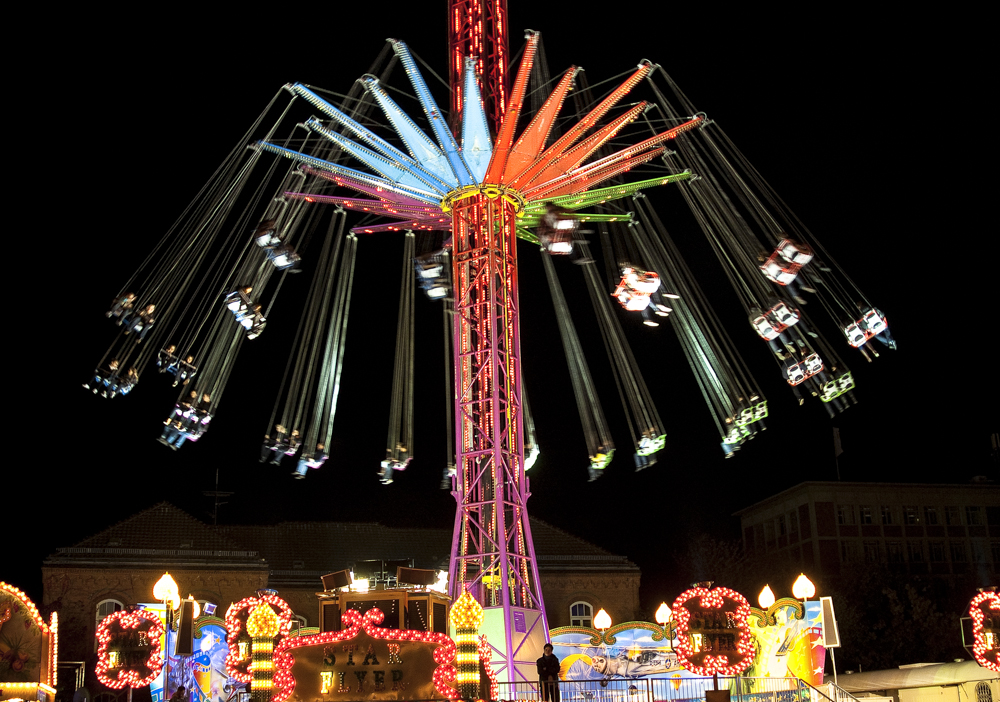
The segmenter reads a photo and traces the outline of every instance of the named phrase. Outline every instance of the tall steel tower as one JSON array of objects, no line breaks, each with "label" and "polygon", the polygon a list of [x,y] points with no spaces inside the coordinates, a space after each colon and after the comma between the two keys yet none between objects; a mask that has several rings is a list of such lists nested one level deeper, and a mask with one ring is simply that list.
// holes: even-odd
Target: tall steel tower
[{"label": "tall steel tower", "polygon": [[[383,113],[401,146],[391,144],[300,83],[285,87],[327,117],[328,125],[312,118],[303,125],[322,139],[309,145],[331,142],[365,167],[361,170],[326,160],[327,152],[305,153],[271,142],[258,142],[253,147],[297,161],[304,173],[369,197],[285,192],[285,198],[332,204],[388,218],[395,222],[354,227],[353,233],[452,230],[456,461],[453,493],[458,501],[450,569],[451,596],[467,591],[485,608],[483,631],[494,651],[493,664],[500,678],[514,682],[535,680],[534,664],[547,638],[547,625],[526,508],[529,491],[524,469],[516,238],[538,241],[534,231],[549,210],[574,211],[632,195],[640,190],[688,178],[687,172],[617,185],[596,187],[665,153],[664,143],[702,123],[700,116],[595,160],[602,147],[643,112],[647,103],[640,102],[599,128],[602,118],[654,68],[647,60],[551,144],[546,144],[578,69],[568,68],[515,142],[516,129],[540,37],[530,31],[510,94],[505,87],[506,11],[505,0],[449,0],[453,108],[450,126],[433,98],[405,42],[389,40],[406,73],[431,131],[428,136],[371,75],[361,81]],[[586,214],[590,222],[621,220],[625,214]]]},{"label": "tall steel tower", "polygon": [[[528,483],[523,470],[523,451],[516,216],[525,202],[488,172],[484,182],[454,194],[452,204],[455,363],[456,471],[453,493],[458,501],[450,570],[451,596],[458,597],[466,589],[484,606],[483,631],[494,650],[494,666],[500,678],[513,682],[536,679],[535,663],[549,635],[527,513]],[[462,122],[467,58],[475,57],[475,70],[487,120],[494,135],[500,131],[506,104],[507,17],[506,0],[449,0],[449,49],[453,129]]]}]

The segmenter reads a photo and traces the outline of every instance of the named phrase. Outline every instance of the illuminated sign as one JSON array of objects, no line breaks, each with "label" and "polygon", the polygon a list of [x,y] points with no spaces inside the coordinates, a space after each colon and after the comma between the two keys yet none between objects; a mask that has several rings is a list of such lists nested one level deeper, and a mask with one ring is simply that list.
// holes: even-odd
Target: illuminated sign
[{"label": "illuminated sign", "polygon": [[58,654],[57,628],[57,616],[53,611],[49,624],[45,624],[33,602],[17,587],[0,581],[0,688],[0,700],[12,696],[27,699],[45,700],[54,693],[49,692],[56,683],[56,674]]},{"label": "illuminated sign", "polygon": [[[261,648],[267,646],[261,638],[257,639],[256,650],[253,642],[255,634],[265,634],[265,624],[273,627],[275,633],[267,638],[273,646],[277,638],[287,637],[290,632],[293,613],[288,604],[276,594],[262,591],[258,596],[245,598],[229,607],[226,614],[227,641],[229,652],[226,659],[226,674],[243,683],[252,683],[253,679],[252,665],[255,651],[261,656]],[[257,614],[250,620],[255,610]]]},{"label": "illuminated sign", "polygon": [[682,665],[697,675],[710,676],[715,673],[723,675],[738,675],[753,663],[754,655],[753,639],[747,621],[750,611],[749,603],[742,595],[728,588],[718,588],[710,589],[698,587],[685,591],[674,602],[672,610],[676,624],[675,631],[677,642],[675,649]]},{"label": "illuminated sign", "polygon": [[991,670],[1000,672],[1000,594],[994,591],[985,591],[978,594],[970,603],[969,613],[973,624],[973,654],[980,665]]},{"label": "illuminated sign", "polygon": [[822,685],[826,650],[823,645],[822,610],[820,601],[810,601],[804,604],[792,598],[783,598],[773,603],[766,611],[754,608],[748,622],[756,644],[757,653],[753,664],[745,674],[749,678],[772,678],[797,677],[814,686]]},{"label": "illuminated sign", "polygon": [[341,699],[348,700],[456,699],[459,694],[450,684],[457,676],[454,664],[456,645],[447,635],[434,632],[380,628],[383,616],[380,610],[374,608],[363,614],[351,609],[344,613],[345,630],[283,639],[274,651],[274,702],[324,702]]},{"label": "illuminated sign", "polygon": [[162,640],[164,628],[157,614],[142,609],[133,611],[116,611],[102,620],[96,634],[99,644],[96,672],[99,682],[114,689],[121,689],[127,686],[134,688],[149,686],[159,674],[163,664]]}]

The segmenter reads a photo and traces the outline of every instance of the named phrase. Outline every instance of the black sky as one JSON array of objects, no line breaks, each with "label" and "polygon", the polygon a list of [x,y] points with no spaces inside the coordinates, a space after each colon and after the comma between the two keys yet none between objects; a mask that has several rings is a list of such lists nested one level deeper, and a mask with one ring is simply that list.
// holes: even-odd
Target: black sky
[{"label": "black sky", "polygon": [[[670,438],[658,466],[636,475],[626,454],[596,483],[586,483],[586,457],[560,345],[553,343],[551,306],[533,250],[522,250],[523,362],[543,454],[531,475],[530,513],[636,561],[643,568],[645,604],[673,597],[688,577],[670,555],[679,543],[700,531],[735,539],[739,528],[730,513],[803,480],[834,480],[831,428],[840,426],[845,450],[839,465],[843,480],[965,482],[975,475],[999,476],[989,457],[989,432],[997,430],[995,232],[978,193],[988,176],[965,144],[980,99],[946,20],[915,19],[837,5],[787,13],[773,6],[727,10],[723,5],[635,4],[560,17],[562,4],[510,2],[511,51],[520,50],[522,28],[541,30],[551,72],[581,64],[593,83],[626,70],[645,57],[663,65],[694,103],[717,121],[891,321],[900,349],[871,364],[842,348],[858,380],[858,404],[832,423],[816,401],[798,408],[748,327],[730,330],[772,404],[769,430],[732,459],[724,462],[713,425],[670,328],[630,330]],[[79,387],[116,332],[103,315],[110,300],[279,88],[294,80],[343,92],[367,69],[388,36],[402,39],[443,75],[446,46],[444,2],[432,2],[417,10],[391,3],[285,14],[276,6],[268,17],[154,18],[123,34],[109,16],[78,17],[88,29],[47,45],[62,66],[59,74],[28,72],[39,80],[17,112],[27,170],[22,235],[42,256],[29,270],[39,278],[30,314],[9,320],[24,349],[9,363],[18,391],[16,435],[31,437],[7,461],[11,526],[1,576],[40,600],[43,557],[164,498],[206,520],[216,468],[223,488],[236,493],[220,511],[220,521],[370,520],[402,525],[451,525],[455,500],[437,487],[444,457],[442,360],[437,308],[421,297],[417,311],[430,327],[418,329],[420,379],[415,463],[390,487],[380,487],[375,473],[385,445],[395,308],[354,308],[332,460],[301,482],[256,458],[294,330],[295,310],[275,306],[266,335],[246,346],[212,429],[199,444],[174,453],[154,441],[176,395],[164,378],[149,370],[131,396],[107,402]],[[721,315],[739,305],[700,239],[677,241]],[[358,277],[399,266],[399,237],[361,240]],[[607,377],[606,360],[592,360],[594,375]],[[618,420],[619,446],[629,442]],[[609,395],[607,413],[621,413]]]}]

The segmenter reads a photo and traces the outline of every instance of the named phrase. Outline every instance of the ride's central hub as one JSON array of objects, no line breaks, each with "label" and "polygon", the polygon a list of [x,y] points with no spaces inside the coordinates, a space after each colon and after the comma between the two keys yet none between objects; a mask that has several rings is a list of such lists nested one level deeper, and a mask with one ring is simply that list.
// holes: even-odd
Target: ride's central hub
[{"label": "ride's central hub", "polygon": [[513,206],[513,212],[518,218],[523,216],[527,205],[527,201],[522,194],[513,188],[501,185],[483,183],[454,189],[446,194],[442,199],[440,205],[443,212],[450,213],[458,202],[478,195],[482,195],[491,200],[502,199],[509,203]]}]

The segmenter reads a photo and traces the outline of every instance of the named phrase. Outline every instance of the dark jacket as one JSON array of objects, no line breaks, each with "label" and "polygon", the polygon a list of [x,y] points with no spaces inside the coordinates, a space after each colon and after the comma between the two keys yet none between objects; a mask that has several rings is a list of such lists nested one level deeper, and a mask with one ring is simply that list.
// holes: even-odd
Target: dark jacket
[{"label": "dark jacket", "polygon": [[548,656],[543,656],[536,660],[536,663],[540,681],[548,680],[550,677],[556,681],[559,677],[560,663],[558,658],[554,655]]}]

